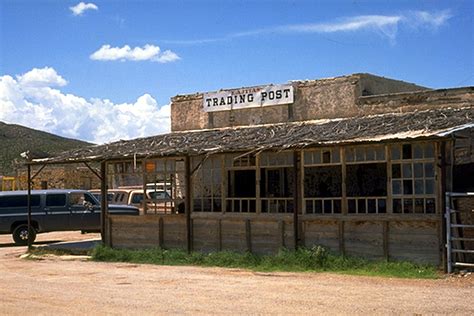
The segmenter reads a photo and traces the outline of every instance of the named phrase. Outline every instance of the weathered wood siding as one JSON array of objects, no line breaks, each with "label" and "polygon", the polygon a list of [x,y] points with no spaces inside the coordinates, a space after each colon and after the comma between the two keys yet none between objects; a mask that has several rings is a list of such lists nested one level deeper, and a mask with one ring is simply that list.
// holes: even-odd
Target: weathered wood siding
[{"label": "weathered wood siding", "polygon": [[[376,219],[372,217],[366,220],[358,218],[325,218],[321,216],[306,216],[300,219],[300,244],[306,247],[321,245],[336,253],[372,259],[406,260],[421,263],[440,264],[442,250],[439,240],[441,225],[439,217],[432,217],[413,219]],[[241,252],[250,251],[257,254],[275,254],[282,248],[294,249],[294,232],[292,220],[287,216],[240,216],[230,217],[200,214],[192,219],[192,247],[193,251],[210,252],[223,250]],[[145,216],[110,216],[109,226],[111,230],[110,241],[113,247],[124,248],[138,248],[157,247],[186,249],[186,224],[184,216],[149,215]]]},{"label": "weathered wood siding", "polygon": [[389,233],[388,237],[389,257],[390,259],[401,260],[423,263],[428,263],[438,265],[440,264],[440,246],[438,236],[439,222],[423,222],[395,221],[389,223]]},{"label": "weathered wood siding", "polygon": [[109,217],[109,222],[107,226],[109,231],[108,238],[108,242],[112,247],[121,248],[146,248],[157,247],[186,249],[186,229],[184,216],[157,216],[153,215],[135,216],[125,216],[115,215]]}]

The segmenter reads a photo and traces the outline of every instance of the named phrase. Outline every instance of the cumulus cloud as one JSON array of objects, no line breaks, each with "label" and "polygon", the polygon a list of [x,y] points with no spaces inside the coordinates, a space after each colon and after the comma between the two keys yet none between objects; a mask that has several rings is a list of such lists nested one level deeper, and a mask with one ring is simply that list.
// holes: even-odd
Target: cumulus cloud
[{"label": "cumulus cloud", "polygon": [[121,47],[112,47],[108,45],[103,45],[100,49],[91,54],[90,57],[92,60],[109,61],[114,61],[118,60],[123,61],[145,61],[147,60],[162,63],[166,63],[173,62],[181,58],[175,53],[169,50],[162,52],[161,51],[160,47],[152,45],[147,44],[142,47],[138,47],[132,48],[128,45]]},{"label": "cumulus cloud", "polygon": [[[154,98],[148,94],[144,94],[131,103],[115,103],[107,99],[95,99],[87,100],[79,96],[64,93],[55,87],[68,83],[51,68],[45,67],[43,73],[52,73],[58,76],[38,76],[38,69],[34,69],[24,74],[15,77],[7,75],[0,76],[0,121],[22,125],[67,137],[80,139],[96,143],[104,143],[122,139],[129,139],[159,134],[170,131],[170,105],[159,106]],[[49,80],[35,80],[38,78],[45,78]]]},{"label": "cumulus cloud", "polygon": [[81,2],[76,5],[69,8],[72,12],[74,16],[80,16],[87,10],[98,10],[98,6],[96,4],[92,3],[87,3]]},{"label": "cumulus cloud", "polygon": [[40,69],[34,68],[30,71],[24,74],[17,77],[18,81],[24,86],[32,86],[36,87],[49,86],[65,86],[67,83],[67,81],[59,75],[57,73],[53,68],[45,67]]}]

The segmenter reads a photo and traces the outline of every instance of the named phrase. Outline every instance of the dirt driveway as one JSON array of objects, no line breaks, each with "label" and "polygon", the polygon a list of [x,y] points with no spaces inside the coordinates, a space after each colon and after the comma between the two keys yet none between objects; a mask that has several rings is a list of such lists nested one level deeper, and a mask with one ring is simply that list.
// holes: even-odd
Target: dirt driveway
[{"label": "dirt driveway", "polygon": [[[10,236],[0,236],[0,314],[71,314],[75,315],[90,314],[319,314],[457,314],[474,315],[474,277],[450,277],[438,280],[409,280],[308,273],[258,273],[233,269],[159,266],[115,263],[99,263],[76,259],[70,260],[54,257],[39,261],[19,259],[26,247],[12,247]],[[79,240],[98,236],[93,234],[83,235],[76,232],[41,234],[37,240]]]}]

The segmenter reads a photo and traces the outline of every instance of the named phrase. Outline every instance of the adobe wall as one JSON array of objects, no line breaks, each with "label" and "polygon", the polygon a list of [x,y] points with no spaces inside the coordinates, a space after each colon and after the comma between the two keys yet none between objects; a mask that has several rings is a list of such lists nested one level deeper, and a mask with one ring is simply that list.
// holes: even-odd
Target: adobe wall
[{"label": "adobe wall", "polygon": [[364,108],[362,112],[357,101],[360,96],[365,95],[425,90],[426,88],[409,83],[366,74],[356,74],[347,76],[316,80],[298,81],[290,82],[294,90],[294,103],[292,104],[243,109],[235,109],[226,111],[208,112],[203,111],[203,93],[172,97],[171,112],[171,131],[178,131],[253,125],[320,119],[340,118],[371,114],[369,108]]},{"label": "adobe wall", "polygon": [[[33,180],[32,189],[42,189],[42,182],[46,180],[47,189],[89,189],[100,188],[100,181],[97,176],[92,173],[87,167],[78,167],[70,165],[64,166],[52,166],[50,165],[43,169]],[[27,171],[25,167],[21,169],[17,170],[18,188],[20,190],[27,190]],[[39,169],[39,166],[33,166],[31,173],[32,176],[36,174]]]}]

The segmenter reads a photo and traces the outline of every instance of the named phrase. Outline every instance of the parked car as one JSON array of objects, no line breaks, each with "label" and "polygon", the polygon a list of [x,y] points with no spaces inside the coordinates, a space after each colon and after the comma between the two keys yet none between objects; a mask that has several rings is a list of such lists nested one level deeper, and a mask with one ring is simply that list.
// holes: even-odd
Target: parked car
[{"label": "parked car", "polygon": [[[184,213],[184,201],[179,201],[177,209],[175,203],[170,195],[167,191],[159,190],[151,190],[146,190],[147,208],[148,213],[167,213],[171,214],[176,213]],[[143,213],[143,200],[144,198],[143,189],[127,189],[121,188],[119,189],[108,189],[107,194],[109,203],[124,205],[131,205],[137,207]],[[94,189],[89,191],[98,199],[101,200],[101,193],[99,189]]]},{"label": "parked car", "polygon": [[[61,190],[31,190],[32,237],[32,241],[36,238],[36,234],[45,232],[74,230],[89,231],[100,231],[100,214],[101,212],[100,203],[90,192],[83,190],[70,190],[65,189]],[[11,234],[16,244],[22,245],[26,245],[28,241],[28,236],[27,217],[28,213],[27,202],[27,191],[11,191],[9,192],[0,192],[0,234]],[[138,215],[139,211],[136,207],[124,205],[116,205],[110,204],[108,207],[109,214],[134,215]]]}]

